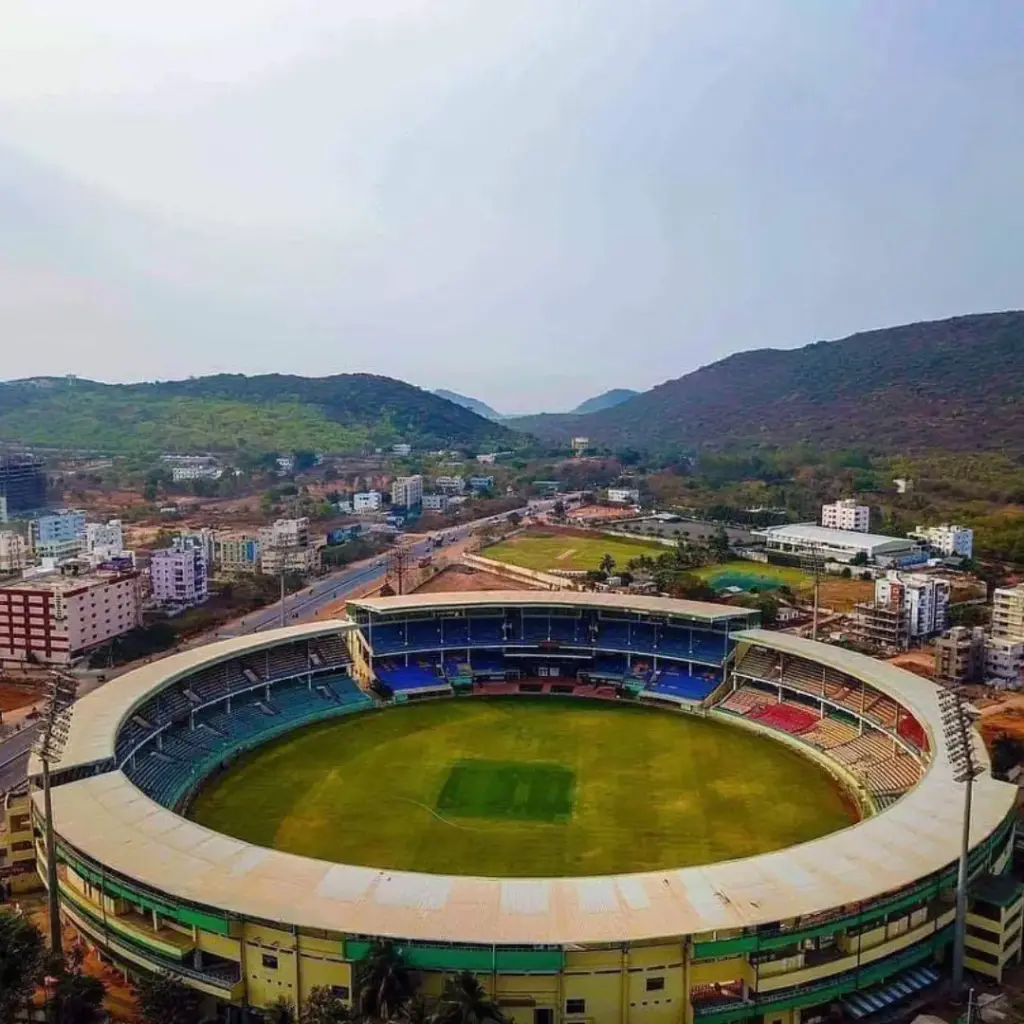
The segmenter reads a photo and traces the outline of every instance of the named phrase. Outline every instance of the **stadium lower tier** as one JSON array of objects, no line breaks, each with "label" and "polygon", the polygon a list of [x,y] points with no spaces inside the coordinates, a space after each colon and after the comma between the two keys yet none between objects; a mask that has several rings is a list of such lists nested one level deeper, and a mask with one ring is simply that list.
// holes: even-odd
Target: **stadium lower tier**
[{"label": "stadium lower tier", "polygon": [[[450,972],[471,970],[516,1024],[790,1024],[842,1014],[857,1021],[911,1002],[946,971],[953,937],[961,785],[952,778],[932,686],[892,667],[784,635],[743,628],[729,636],[715,664],[619,651],[588,652],[582,660],[534,650],[525,658],[500,647],[432,652],[373,651],[357,622],[295,627],[186,652],[115,680],[75,705],[67,756],[53,786],[60,897],[64,916],[104,957],[131,974],[170,971],[208,998],[210,1010],[231,1021],[285,999],[300,1011],[314,989],[325,985],[346,1001],[354,998],[358,971],[378,939],[391,940],[427,995],[438,995]],[[200,827],[177,814],[203,779],[239,753],[307,723],[415,698],[467,699],[488,692],[542,693],[659,704],[662,713],[704,714],[777,739],[826,766],[863,796],[864,820],[830,836],[745,860],[618,876],[544,879],[429,875],[323,862],[256,847]],[[994,977],[1020,958],[1024,897],[1008,872],[1014,842],[1015,790],[986,776],[977,781],[969,868],[968,969]],[[31,796],[37,869],[45,877],[41,793]],[[715,607],[664,601],[665,613],[717,620]],[[626,640],[683,639],[631,620]],[[565,601],[564,595],[490,595],[491,603]],[[649,598],[635,616],[659,611]],[[669,794],[637,793],[637,799],[665,799]],[[374,600],[373,615],[390,606]]]}]

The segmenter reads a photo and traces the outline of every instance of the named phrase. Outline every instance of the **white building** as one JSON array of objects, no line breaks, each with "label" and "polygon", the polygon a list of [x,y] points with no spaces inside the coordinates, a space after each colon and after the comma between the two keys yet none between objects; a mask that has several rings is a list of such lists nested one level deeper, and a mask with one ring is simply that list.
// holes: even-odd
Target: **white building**
[{"label": "white building", "polygon": [[950,585],[948,580],[921,574],[888,571],[885,576],[875,581],[875,605],[902,608],[906,614],[906,635],[912,639],[927,638],[944,632],[948,627],[948,609],[950,597]]},{"label": "white building", "polygon": [[867,533],[869,529],[870,510],[868,506],[857,504],[854,498],[839,500],[833,503],[823,505],[821,511],[821,525],[825,528]]},{"label": "white building", "polygon": [[203,545],[184,535],[175,538],[173,547],[152,551],[150,566],[151,592],[153,598],[158,604],[185,607],[202,604],[209,597],[209,565]]},{"label": "white building", "polygon": [[985,652],[985,679],[988,684],[1000,689],[1021,689],[1024,685],[1024,641],[992,637],[986,639]]},{"label": "white building", "polygon": [[609,488],[607,491],[607,501],[614,504],[639,504],[640,497],[638,489],[632,488]]},{"label": "white building", "polygon": [[421,505],[423,496],[423,478],[419,475],[400,477],[395,478],[391,486],[391,506],[409,509]]},{"label": "white building", "polygon": [[434,484],[437,491],[443,494],[463,494],[465,487],[465,479],[461,476],[439,476],[434,479]]},{"label": "white building", "polygon": [[176,465],[171,468],[172,481],[176,483],[204,479],[219,479],[224,471],[214,465],[200,464],[198,465]]},{"label": "white building", "polygon": [[124,551],[124,542],[123,525],[121,519],[113,519],[105,523],[87,523],[85,529],[85,550],[87,554],[98,554],[104,557],[112,557]]},{"label": "white building", "polygon": [[382,496],[380,491],[374,490],[366,492],[358,492],[353,495],[352,502],[352,509],[355,514],[379,511],[382,505]]},{"label": "white building", "polygon": [[991,626],[992,637],[1014,641],[1024,641],[1024,583],[1014,587],[996,588],[993,594],[993,608]]},{"label": "white building", "polygon": [[408,457],[411,453],[411,445],[407,443],[397,443],[392,445],[392,454],[398,457]]},{"label": "white building", "polygon": [[0,587],[0,661],[34,661],[51,664],[67,665],[78,655],[142,624],[139,578],[136,571],[109,573],[88,572],[82,573],[55,571]]},{"label": "white building", "polygon": [[891,537],[855,531],[836,530],[809,523],[777,526],[752,531],[753,536],[764,541],[767,550],[795,556],[816,554],[825,559],[848,563],[861,555],[869,561],[893,562],[906,558],[919,557],[921,549],[919,544],[912,539]]},{"label": "white building", "polygon": [[449,495],[441,493],[423,494],[422,501],[422,508],[427,511],[446,512],[452,499]]},{"label": "white building", "polygon": [[589,438],[585,436],[578,436],[571,439],[571,449],[575,455],[580,456],[589,448]]},{"label": "white building", "polygon": [[930,548],[946,556],[960,556],[968,559],[972,557],[973,545],[973,529],[956,525],[944,524],[938,526],[930,527],[918,526],[914,532],[913,536],[927,543]]},{"label": "white building", "polygon": [[5,530],[0,532],[0,573],[8,573],[19,572],[29,564],[29,557],[28,545],[25,538],[17,532]]}]

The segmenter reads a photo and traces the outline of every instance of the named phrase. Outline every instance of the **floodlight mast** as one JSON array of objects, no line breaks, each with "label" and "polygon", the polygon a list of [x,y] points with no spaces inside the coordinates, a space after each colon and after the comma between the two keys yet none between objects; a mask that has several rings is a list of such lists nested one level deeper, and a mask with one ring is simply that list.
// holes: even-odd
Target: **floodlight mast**
[{"label": "floodlight mast", "polygon": [[51,794],[51,767],[59,763],[68,737],[72,705],[77,691],[77,680],[72,676],[53,671],[50,678],[48,695],[40,723],[40,729],[33,748],[42,765],[44,804],[48,910],[51,952],[57,957],[63,957],[63,948],[58,896],[57,861]]},{"label": "floodlight mast", "polygon": [[970,834],[973,788],[973,781],[986,770],[977,758],[974,742],[973,724],[978,712],[953,690],[940,689],[938,695],[944,735],[953,773],[954,780],[964,784],[964,797],[961,850],[958,865],[951,993],[954,1002],[962,999],[966,938],[966,924]]}]

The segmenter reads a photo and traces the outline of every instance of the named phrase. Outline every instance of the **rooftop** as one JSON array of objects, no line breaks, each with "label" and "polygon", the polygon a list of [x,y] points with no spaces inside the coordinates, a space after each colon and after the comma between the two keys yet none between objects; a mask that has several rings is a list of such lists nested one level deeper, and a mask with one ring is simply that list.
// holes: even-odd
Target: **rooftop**
[{"label": "rooftop", "polygon": [[704,619],[708,621],[750,620],[752,610],[722,604],[626,594],[567,591],[509,591],[451,593],[447,594],[425,593],[382,598],[357,599],[348,601],[349,608],[363,609],[377,613],[394,613],[432,608],[524,606],[539,606],[545,608],[583,607]]},{"label": "rooftop", "polygon": [[6,592],[15,591],[47,591],[55,593],[65,593],[88,587],[116,582],[130,575],[136,575],[134,570],[112,572],[92,571],[75,574],[65,574],[57,570],[37,574],[25,579],[18,580],[0,585],[0,591]]},{"label": "rooftop", "polygon": [[802,523],[767,527],[752,532],[757,536],[767,537],[777,536],[832,546],[875,548],[890,545],[904,547],[914,546],[915,542],[911,539],[829,528],[810,523]]}]

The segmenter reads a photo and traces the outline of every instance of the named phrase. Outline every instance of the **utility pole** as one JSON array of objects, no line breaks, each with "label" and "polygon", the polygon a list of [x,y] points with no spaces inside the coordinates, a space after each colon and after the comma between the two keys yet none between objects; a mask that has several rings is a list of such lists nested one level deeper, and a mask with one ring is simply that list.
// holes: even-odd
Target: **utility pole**
[{"label": "utility pole", "polygon": [[77,692],[77,679],[56,671],[51,674],[49,693],[40,724],[40,730],[33,748],[41,762],[43,779],[48,902],[51,952],[57,957],[63,958],[63,949],[59,905],[57,870],[57,856],[53,818],[51,788],[51,768],[59,763],[67,740],[71,716],[71,708]]},{"label": "utility pole", "polygon": [[955,781],[964,784],[964,798],[961,843],[957,880],[953,962],[951,984],[951,997],[955,1003],[962,999],[965,954],[970,834],[973,782],[986,770],[977,758],[974,743],[975,738],[973,724],[979,713],[955,691],[939,688],[938,695],[944,735]]},{"label": "utility pole", "polygon": [[282,568],[280,579],[280,624],[283,628],[286,624],[285,591],[285,570]]},{"label": "utility pole", "polygon": [[409,570],[411,560],[410,549],[400,543],[391,552],[389,556],[389,574],[394,576],[396,583],[396,592],[399,596],[404,593],[405,580]]}]

